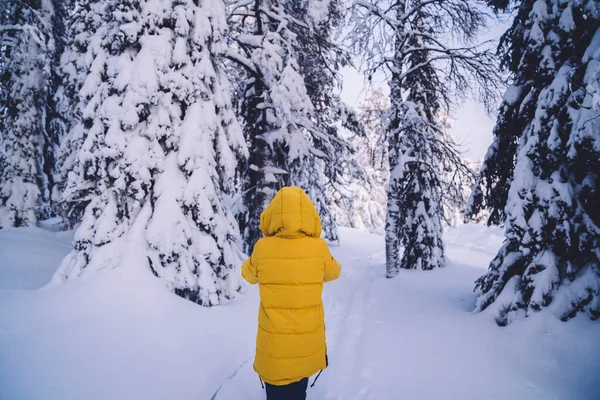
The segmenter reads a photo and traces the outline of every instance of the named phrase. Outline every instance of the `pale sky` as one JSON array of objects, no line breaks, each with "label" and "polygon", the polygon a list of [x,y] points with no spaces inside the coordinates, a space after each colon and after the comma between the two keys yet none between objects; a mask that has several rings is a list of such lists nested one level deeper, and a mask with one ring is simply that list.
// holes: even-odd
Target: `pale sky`
[{"label": "pale sky", "polygon": [[[483,106],[473,99],[467,99],[452,114],[453,121],[451,132],[458,142],[463,145],[463,150],[466,157],[474,161],[482,161],[485,154],[492,140],[492,132],[495,122],[495,116],[488,116]],[[363,100],[368,91],[365,87],[364,77],[356,69],[348,67],[342,69],[343,85],[341,96],[346,103],[357,108]],[[481,40],[493,40],[497,41],[510,25],[505,21],[500,23],[495,23],[489,27],[487,31],[481,35]],[[389,92],[384,81],[373,81],[373,87],[382,87],[385,93]]]}]

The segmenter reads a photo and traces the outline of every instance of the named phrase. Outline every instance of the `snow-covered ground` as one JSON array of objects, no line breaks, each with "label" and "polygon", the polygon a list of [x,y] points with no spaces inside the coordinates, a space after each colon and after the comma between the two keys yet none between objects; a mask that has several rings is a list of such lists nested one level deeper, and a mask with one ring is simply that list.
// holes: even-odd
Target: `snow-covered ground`
[{"label": "snow-covered ground", "polygon": [[[600,400],[600,323],[579,318],[563,323],[546,313],[500,329],[489,314],[471,314],[474,304],[473,281],[482,274],[502,241],[502,232],[473,224],[447,231],[446,239],[449,262],[446,269],[429,272],[405,270],[394,280],[385,280],[383,237],[342,228],[342,245],[331,250],[344,266],[341,279],[326,285],[324,296],[330,365],[307,395],[310,400],[323,399],[533,399]],[[207,310],[169,293],[155,277],[137,268],[106,269],[57,287],[35,290],[46,283],[69,248],[71,235],[34,229],[0,229],[0,400],[122,400],[142,399],[215,400],[264,399],[264,393],[252,368],[258,299],[257,287],[248,287],[231,303]]]}]

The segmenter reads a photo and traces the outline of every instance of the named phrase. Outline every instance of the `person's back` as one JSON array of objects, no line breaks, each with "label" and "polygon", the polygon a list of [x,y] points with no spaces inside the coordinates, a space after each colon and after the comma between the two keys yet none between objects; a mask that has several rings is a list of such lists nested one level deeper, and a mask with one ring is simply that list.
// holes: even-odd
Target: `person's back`
[{"label": "person's back", "polygon": [[304,399],[308,377],[327,367],[327,355],[322,297],[323,283],[338,278],[341,266],[333,259],[324,240],[320,238],[321,226],[319,215],[309,197],[299,187],[285,187],[279,191],[267,208],[261,215],[261,229],[264,235],[256,244],[251,256],[242,266],[242,275],[251,284],[259,283],[261,302],[259,312],[256,355],[254,369],[267,385],[267,398]]}]

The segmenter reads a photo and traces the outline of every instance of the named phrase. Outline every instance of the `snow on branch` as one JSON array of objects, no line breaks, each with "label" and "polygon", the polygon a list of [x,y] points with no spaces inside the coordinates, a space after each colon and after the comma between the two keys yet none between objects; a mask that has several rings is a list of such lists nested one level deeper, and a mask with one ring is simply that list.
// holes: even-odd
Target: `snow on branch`
[{"label": "snow on branch", "polygon": [[[354,28],[348,39],[350,43],[363,58],[366,76],[370,78],[380,72],[389,79],[393,76],[399,83],[423,68],[432,66],[443,76],[440,80],[442,97],[448,106],[454,102],[450,99],[459,98],[472,89],[490,112],[494,108],[497,94],[503,86],[503,81],[494,55],[489,47],[490,42],[472,43],[473,34],[485,23],[486,14],[469,1],[463,0],[430,0],[407,2],[394,2],[387,8],[381,8],[382,2],[375,0],[355,0],[352,17]],[[461,39],[464,45],[454,46],[435,36],[438,31]],[[415,54],[423,56],[421,61],[413,65],[408,64],[403,61]],[[426,26],[419,28],[414,25],[416,20],[426,20]]]},{"label": "snow on branch", "polygon": [[249,73],[254,74],[256,73],[256,69],[254,63],[248,58],[228,48],[224,56],[228,59],[244,67]]}]

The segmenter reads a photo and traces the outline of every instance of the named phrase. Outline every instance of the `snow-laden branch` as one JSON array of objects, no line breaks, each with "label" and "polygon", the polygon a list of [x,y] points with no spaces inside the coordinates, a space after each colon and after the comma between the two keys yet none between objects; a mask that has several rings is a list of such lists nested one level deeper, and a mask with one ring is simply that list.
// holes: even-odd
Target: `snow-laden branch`
[{"label": "snow-laden branch", "polygon": [[401,22],[394,18],[387,15],[385,11],[381,9],[377,6],[366,0],[357,0],[355,4],[360,7],[364,8],[371,14],[378,17],[387,24],[393,29],[398,28],[401,24]]},{"label": "snow-laden branch", "polygon": [[28,9],[36,18],[40,23],[46,31],[50,32],[52,29],[51,25],[50,25],[46,19],[41,16],[40,12],[32,7],[32,6],[21,0],[9,0],[6,2],[17,4]]},{"label": "snow-laden branch", "polygon": [[228,16],[229,18],[236,13],[239,9],[247,7],[253,4],[255,0],[240,0],[228,5],[227,6],[229,10]]},{"label": "snow-laden branch", "polygon": [[371,14],[379,18],[393,28],[397,28],[401,26],[405,23],[415,14],[422,11],[429,6],[436,4],[442,6],[448,0],[430,0],[412,3],[409,11],[402,11],[401,15],[392,16],[388,14],[393,13],[397,13],[401,9],[397,2],[393,2],[385,11],[368,0],[356,0],[354,4],[365,9]]},{"label": "snow-laden branch", "polygon": [[471,67],[473,71],[488,70],[489,66],[485,63],[481,54],[469,54],[469,52],[460,52],[467,49],[436,49],[436,51],[439,55],[431,57],[420,63],[409,68],[396,77],[401,81],[411,74],[437,61],[448,60],[455,62],[460,61],[464,61],[467,67]]},{"label": "snow-laden branch", "polygon": [[265,7],[260,7],[259,10],[269,18],[280,23],[287,24],[292,23],[298,26],[306,29],[310,29],[309,25],[295,18],[288,14],[285,18],[281,14],[272,12],[269,8]]},{"label": "snow-laden branch", "polygon": [[[260,1],[252,0],[243,0],[231,6],[231,9],[228,15],[228,20],[234,17],[253,18],[260,24],[265,21],[261,21],[260,14],[262,14],[269,19],[284,25],[293,24],[304,29],[311,29],[310,25],[288,14],[283,15],[284,13],[277,10],[273,11],[270,7],[261,5]],[[255,4],[254,10],[252,11],[248,8],[251,4]],[[262,32],[262,29],[258,30]]]},{"label": "snow-laden branch", "polygon": [[46,48],[46,42],[42,39],[43,33],[36,27],[32,25],[28,24],[9,24],[5,25],[0,25],[0,33],[4,32],[17,31],[21,31],[29,34],[36,44],[43,48]]},{"label": "snow-laden branch", "polygon": [[251,59],[248,58],[230,49],[228,49],[224,55],[228,59],[240,65],[246,69],[250,73],[254,75],[256,73],[256,69],[254,64]]}]

